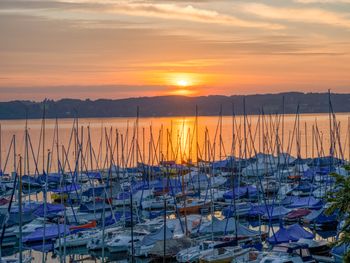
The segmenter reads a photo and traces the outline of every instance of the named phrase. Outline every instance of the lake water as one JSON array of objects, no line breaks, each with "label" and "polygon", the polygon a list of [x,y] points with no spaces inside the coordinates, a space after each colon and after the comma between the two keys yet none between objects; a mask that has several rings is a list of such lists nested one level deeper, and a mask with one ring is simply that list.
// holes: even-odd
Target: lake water
[{"label": "lake water", "polygon": [[131,166],[138,162],[144,162],[148,164],[156,164],[161,160],[174,160],[178,162],[191,160],[195,162],[198,157],[205,160],[218,160],[232,154],[239,157],[248,157],[260,152],[271,153],[286,152],[303,157],[313,157],[329,155],[331,136],[333,141],[334,155],[348,160],[350,153],[349,134],[349,113],[336,114],[335,120],[331,120],[332,132],[330,137],[330,123],[328,114],[315,114],[285,115],[247,116],[245,120],[242,116],[231,117],[225,116],[197,117],[191,116],[183,117],[141,118],[137,120],[133,118],[90,118],[80,119],[76,121],[72,119],[59,119],[56,127],[56,119],[45,120],[45,132],[42,134],[43,120],[27,120],[28,133],[27,140],[25,134],[26,120],[7,120],[1,121],[1,162],[0,166],[6,173],[14,170],[14,148],[10,147],[14,135],[16,143],[16,164],[18,167],[20,155],[23,161],[23,170],[33,172],[37,165],[39,172],[43,169],[53,171],[57,170],[57,160],[67,160],[66,169],[74,169],[76,157],[80,157],[80,167],[84,169],[109,167],[110,162],[122,166]]}]

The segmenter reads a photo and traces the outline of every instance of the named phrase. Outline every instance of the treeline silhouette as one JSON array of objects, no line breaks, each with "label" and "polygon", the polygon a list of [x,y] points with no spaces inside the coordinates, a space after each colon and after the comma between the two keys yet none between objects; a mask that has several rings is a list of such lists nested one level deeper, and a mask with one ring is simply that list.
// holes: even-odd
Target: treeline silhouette
[{"label": "treeline silhouette", "polygon": [[[42,118],[45,104],[45,117],[50,118],[95,117],[131,117],[136,116],[136,109],[139,107],[140,116],[146,117],[157,116],[184,116],[195,115],[196,104],[198,108],[198,115],[204,116],[219,115],[221,110],[221,115],[232,115],[233,112],[238,115],[243,114],[244,109],[243,105],[245,100],[245,108],[246,114],[258,114],[263,112],[267,114],[282,113],[296,113],[298,106],[300,113],[322,113],[329,112],[329,100],[328,93],[310,93],[288,92],[290,93],[271,94],[243,95],[223,96],[219,95],[215,96],[200,96],[196,97],[174,96],[143,97],[111,100],[113,99],[81,100],[77,99],[45,100],[41,102],[29,101],[20,101],[0,102],[0,119]],[[334,112],[350,112],[350,94],[335,94],[331,94],[332,107]]]}]

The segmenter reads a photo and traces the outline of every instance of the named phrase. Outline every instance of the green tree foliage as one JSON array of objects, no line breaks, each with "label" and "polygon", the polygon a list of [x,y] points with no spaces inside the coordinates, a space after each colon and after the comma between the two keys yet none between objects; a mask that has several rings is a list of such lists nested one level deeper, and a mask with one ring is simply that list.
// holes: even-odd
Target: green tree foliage
[{"label": "green tree foliage", "polygon": [[[329,208],[326,211],[327,214],[331,214],[337,211],[340,218],[344,218],[345,223],[340,230],[339,239],[332,245],[336,246],[344,244],[350,244],[350,216],[349,218],[350,210],[350,176],[345,177],[335,173],[332,174],[336,181],[335,183],[336,187],[328,193],[328,200],[331,204]],[[344,256],[344,262],[350,262],[350,249]],[[350,170],[349,165],[344,169]]]}]

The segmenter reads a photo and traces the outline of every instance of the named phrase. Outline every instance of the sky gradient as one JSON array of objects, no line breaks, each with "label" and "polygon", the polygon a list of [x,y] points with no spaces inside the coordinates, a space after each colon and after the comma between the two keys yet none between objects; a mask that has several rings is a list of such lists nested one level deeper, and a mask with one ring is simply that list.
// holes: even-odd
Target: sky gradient
[{"label": "sky gradient", "polygon": [[237,0],[216,0],[178,1],[138,0],[0,0],[0,100],[28,99],[33,100],[68,98],[119,98],[176,94],[192,96],[218,94],[228,95],[237,94],[272,93],[291,91],[318,92],[330,89],[334,92],[350,93],[350,0],[267,0],[263,1]]}]

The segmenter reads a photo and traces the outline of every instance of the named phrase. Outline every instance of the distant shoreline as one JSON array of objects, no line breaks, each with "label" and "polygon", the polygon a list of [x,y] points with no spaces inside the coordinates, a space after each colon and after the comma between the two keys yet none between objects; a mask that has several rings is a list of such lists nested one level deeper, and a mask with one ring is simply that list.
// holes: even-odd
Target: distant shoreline
[{"label": "distant shoreline", "polygon": [[[165,118],[194,118],[197,116],[193,115],[174,115],[172,116],[139,116],[140,119]],[[77,117],[80,119],[92,119],[94,120],[101,119],[105,120],[121,118],[119,119],[128,119],[128,120],[137,118],[135,117],[137,116],[118,116],[114,117]],[[312,113],[300,113],[301,116],[327,115],[328,117],[329,112],[316,112]],[[0,125],[2,122],[11,121],[24,121],[27,119],[23,118],[20,118],[16,119],[0,119]],[[199,119],[201,117],[205,118],[210,117],[216,118],[214,117],[219,117],[220,115],[198,115]],[[335,112],[335,114],[340,115],[344,115],[347,116],[348,114],[350,119],[350,111],[348,112]],[[73,117],[59,117],[58,120],[72,120],[75,118]],[[295,116],[296,113],[285,113],[285,117],[291,116]],[[46,117],[45,119],[49,121],[53,121],[57,118],[51,117]],[[43,118],[29,118],[26,120],[33,120],[38,121],[42,119]],[[249,114],[246,116],[255,117],[260,116],[257,114]],[[235,114],[235,117],[240,117],[245,116],[242,114]],[[231,117],[233,116],[231,115],[222,115],[224,118]]]},{"label": "distant shoreline", "polygon": [[[216,116],[221,115],[225,116],[240,115],[244,114],[243,100],[245,100],[245,111],[247,115],[270,114],[295,114],[299,104],[299,113],[312,114],[328,113],[330,108],[328,93],[310,93],[291,92],[287,93],[223,96],[219,95],[215,96],[186,97],[184,96],[166,96],[133,98],[110,100],[106,99],[90,100],[66,99],[45,101],[45,117],[49,119],[56,118],[104,118],[127,117],[136,117],[138,107],[140,117],[186,117],[195,116],[197,107],[199,116]],[[11,101],[9,102],[0,102],[0,120],[41,119],[43,116],[44,102],[22,101]],[[350,112],[350,93],[346,94],[331,93],[331,106],[334,113],[346,113]]]}]

